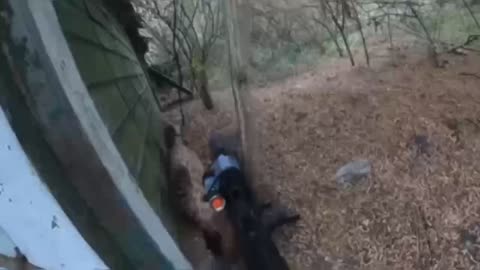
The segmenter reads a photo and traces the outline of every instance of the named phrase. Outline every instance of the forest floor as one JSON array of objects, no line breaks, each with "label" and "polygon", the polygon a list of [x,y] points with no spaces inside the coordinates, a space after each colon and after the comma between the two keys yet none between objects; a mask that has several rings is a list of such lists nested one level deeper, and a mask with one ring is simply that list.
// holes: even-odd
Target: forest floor
[{"label": "forest floor", "polygon": [[[400,49],[380,51],[372,57],[373,67],[350,67],[346,59],[251,91],[256,142],[255,162],[258,173],[255,182],[261,196],[295,209],[303,217],[298,224],[283,228],[274,236],[283,255],[287,258],[292,270],[350,269],[480,269],[480,151],[480,55],[442,55],[449,63],[443,68],[435,68],[422,52],[413,53],[405,46]],[[229,91],[213,93],[217,106],[213,112],[204,111],[197,101],[185,106],[188,124],[185,129],[185,136],[191,147],[207,162],[207,139],[209,132],[215,129],[229,129],[235,121],[233,105]],[[340,167],[355,159],[368,159],[372,164],[372,172],[366,181],[347,189],[337,186],[334,175]]]}]

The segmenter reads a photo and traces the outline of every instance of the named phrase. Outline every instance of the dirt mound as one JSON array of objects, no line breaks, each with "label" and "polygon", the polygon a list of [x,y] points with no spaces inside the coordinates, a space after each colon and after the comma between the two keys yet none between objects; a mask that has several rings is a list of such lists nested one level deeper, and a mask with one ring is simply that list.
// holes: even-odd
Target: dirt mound
[{"label": "dirt mound", "polygon": [[[261,195],[272,198],[298,210],[303,220],[295,227],[285,228],[277,238],[279,246],[294,269],[466,269],[480,262],[480,182],[480,106],[480,80],[472,76],[460,76],[461,71],[480,74],[480,56],[450,56],[447,69],[434,69],[427,61],[411,60],[395,67],[384,65],[374,68],[337,69],[310,73],[267,88],[251,91],[258,103],[254,122],[260,139],[258,165],[260,173],[255,180]],[[234,113],[229,93],[219,93],[215,96],[220,105],[215,112],[204,112],[196,102],[187,108],[190,123],[185,132],[189,144],[206,160],[207,135],[212,129],[232,126]],[[368,159],[372,164],[372,172],[367,181],[346,190],[336,185],[335,174],[337,169],[354,159]]]}]

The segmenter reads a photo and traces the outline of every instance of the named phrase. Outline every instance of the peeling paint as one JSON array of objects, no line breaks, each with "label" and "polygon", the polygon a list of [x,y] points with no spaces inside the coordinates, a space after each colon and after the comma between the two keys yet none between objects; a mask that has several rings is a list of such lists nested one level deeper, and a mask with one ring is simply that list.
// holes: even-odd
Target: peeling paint
[{"label": "peeling paint", "polygon": [[52,229],[59,228],[60,228],[58,224],[57,217],[54,215],[52,218],[51,227]]}]

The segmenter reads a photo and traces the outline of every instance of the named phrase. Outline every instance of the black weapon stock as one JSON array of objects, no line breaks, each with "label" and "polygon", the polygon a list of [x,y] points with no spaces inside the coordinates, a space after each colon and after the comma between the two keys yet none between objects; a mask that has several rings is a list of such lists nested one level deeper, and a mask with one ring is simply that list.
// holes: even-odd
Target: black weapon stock
[{"label": "black weapon stock", "polygon": [[288,265],[285,259],[281,255],[272,239],[272,233],[274,229],[287,223],[295,222],[299,219],[299,215],[281,217],[277,218],[272,224],[263,224],[262,219],[263,210],[257,203],[253,192],[249,185],[244,173],[236,168],[226,170],[219,175],[220,185],[220,192],[225,198],[227,202],[226,207],[227,215],[235,230],[239,247],[248,270],[289,270]]}]

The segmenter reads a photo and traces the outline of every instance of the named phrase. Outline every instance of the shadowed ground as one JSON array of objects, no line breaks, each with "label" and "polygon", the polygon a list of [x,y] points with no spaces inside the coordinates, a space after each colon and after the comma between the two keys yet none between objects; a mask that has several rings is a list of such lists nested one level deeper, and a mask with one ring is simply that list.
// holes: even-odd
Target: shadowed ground
[{"label": "shadowed ground", "polygon": [[[361,67],[350,69],[346,60],[252,91],[256,109],[254,118],[259,142],[255,157],[258,173],[255,181],[260,194],[299,211],[303,218],[297,226],[284,228],[275,238],[293,269],[468,269],[480,262],[480,220],[479,216],[480,198],[480,164],[480,80],[473,76],[458,75],[463,72],[480,74],[480,56],[472,54],[466,56],[444,55],[449,64],[443,69],[433,68],[431,62],[411,52],[394,51],[396,64],[378,60],[372,69]],[[186,108],[189,124],[185,131],[187,139],[204,160],[208,161],[207,136],[212,129],[229,129],[233,126],[234,112],[229,92],[220,92],[213,95],[219,107],[213,112],[205,112],[196,102]],[[336,170],[350,161],[361,158],[372,162],[372,172],[368,180],[350,189],[343,189],[337,186],[335,179]],[[379,50],[374,59],[384,59],[387,53]]]}]

